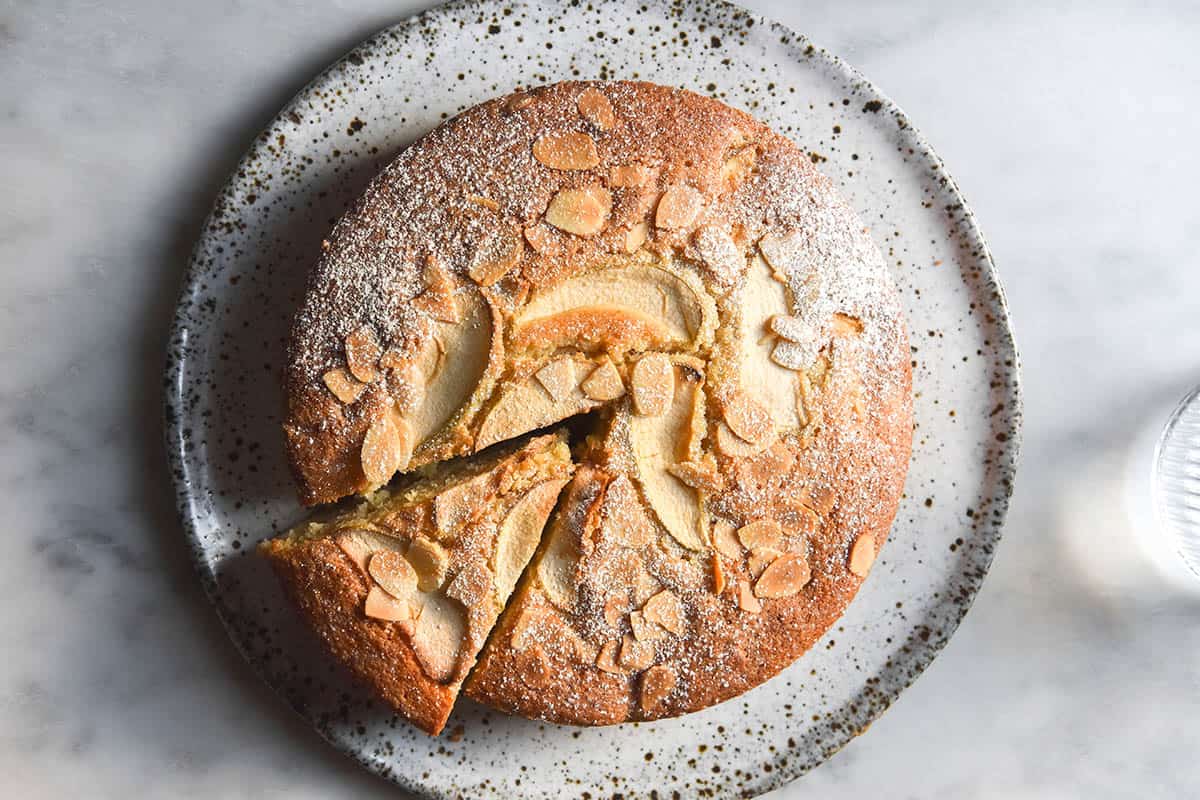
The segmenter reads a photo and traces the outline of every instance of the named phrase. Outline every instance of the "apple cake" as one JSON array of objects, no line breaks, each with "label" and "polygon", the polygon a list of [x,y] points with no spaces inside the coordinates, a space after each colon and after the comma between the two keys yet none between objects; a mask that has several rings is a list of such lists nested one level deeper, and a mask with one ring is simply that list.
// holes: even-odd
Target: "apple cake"
[{"label": "apple cake", "polygon": [[[679,715],[730,698],[768,679],[806,651],[845,609],[869,571],[897,510],[912,444],[911,373],[906,326],[884,259],[861,222],[801,148],[751,117],[708,97],[647,82],[564,82],[485,102],[450,120],[408,148],[379,175],[326,239],[293,328],[285,380],[287,453],[305,504],[378,491],[397,475],[475,453],[571,419],[573,474],[522,579],[496,622],[472,670],[464,657],[451,670],[410,663],[411,620],[365,638],[367,577],[329,543],[308,557],[308,571],[280,570],[301,608],[338,601],[338,617],[308,614],[338,654],[427,730],[436,728],[396,683],[409,674],[427,695],[434,682],[506,711],[562,723],[602,724]],[[458,649],[475,656],[474,630]],[[442,712],[453,696],[437,694]]]},{"label": "apple cake", "polygon": [[574,468],[564,432],[494,449],[476,460],[438,465],[400,488],[378,490],[329,520],[309,522],[260,546],[296,604],[335,657],[418,727],[436,735],[445,724],[461,685],[540,540],[546,521]]}]

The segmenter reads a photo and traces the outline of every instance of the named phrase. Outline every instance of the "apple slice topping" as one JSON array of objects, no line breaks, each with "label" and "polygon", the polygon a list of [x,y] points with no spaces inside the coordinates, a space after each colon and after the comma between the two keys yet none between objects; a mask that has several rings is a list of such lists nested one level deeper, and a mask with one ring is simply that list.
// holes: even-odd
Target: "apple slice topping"
[{"label": "apple slice topping", "polygon": [[674,345],[695,347],[710,342],[716,322],[715,306],[696,277],[686,273],[677,274],[656,264],[637,261],[630,265],[611,267],[571,278],[535,295],[514,317],[511,335],[514,347],[564,348],[618,351],[636,349],[640,350]]}]

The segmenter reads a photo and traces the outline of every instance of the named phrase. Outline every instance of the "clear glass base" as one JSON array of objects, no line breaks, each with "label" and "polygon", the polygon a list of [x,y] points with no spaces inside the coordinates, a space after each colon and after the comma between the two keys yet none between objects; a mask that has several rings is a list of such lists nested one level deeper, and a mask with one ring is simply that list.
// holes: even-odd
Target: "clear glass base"
[{"label": "clear glass base", "polygon": [[1174,410],[1161,433],[1155,449],[1150,481],[1150,492],[1155,524],[1162,546],[1190,572],[1193,578],[1200,580],[1200,386],[1186,396]]}]

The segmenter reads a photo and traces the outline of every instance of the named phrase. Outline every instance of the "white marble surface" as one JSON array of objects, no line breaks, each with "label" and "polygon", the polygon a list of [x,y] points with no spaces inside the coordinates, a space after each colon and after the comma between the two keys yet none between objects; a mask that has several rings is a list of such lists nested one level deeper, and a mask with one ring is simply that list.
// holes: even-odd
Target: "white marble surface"
[{"label": "white marble surface", "polygon": [[[901,104],[944,157],[984,225],[1009,293],[1024,361],[1026,416],[1024,458],[1005,543],[976,606],[945,653],[870,731],[778,798],[901,798],[1187,797],[1200,795],[1200,599],[1160,581],[1142,562],[1121,504],[1121,477],[1135,433],[1200,374],[1200,144],[1200,10],[1190,4],[1048,3],[1018,11],[1008,2],[911,4],[758,0],[748,3],[848,58]],[[400,793],[328,749],[253,677],[230,646],[192,575],[171,503],[160,443],[159,388],[166,327],[188,250],[216,190],[252,136],[311,75],[368,34],[424,5],[399,2],[217,2],[172,5],[142,0],[0,3],[0,446],[0,493],[8,499],[8,545],[0,562],[0,795],[7,797],[395,797]]]}]

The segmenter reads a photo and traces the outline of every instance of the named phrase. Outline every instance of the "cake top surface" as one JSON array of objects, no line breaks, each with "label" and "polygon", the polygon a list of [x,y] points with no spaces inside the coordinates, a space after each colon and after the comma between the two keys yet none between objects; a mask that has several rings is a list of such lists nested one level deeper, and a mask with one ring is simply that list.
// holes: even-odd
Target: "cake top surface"
[{"label": "cake top surface", "polygon": [[321,502],[384,485],[396,473],[474,451],[573,416],[596,411],[601,421],[576,454],[581,467],[528,577],[503,616],[466,688],[477,699],[526,715],[589,724],[675,715],[719,702],[769,678],[807,649],[852,600],[886,536],[901,492],[911,441],[911,376],[904,323],[883,259],[860,222],[798,147],[741,112],[688,92],[637,82],[570,82],[501,98],[473,108],[418,141],[385,169],[330,234],[294,325],[287,376],[289,453],[305,502]]},{"label": "cake top surface", "polygon": [[[589,357],[575,369],[593,368],[604,353],[626,374],[632,358],[648,350],[692,353],[706,359],[722,347],[746,349],[737,366],[708,376],[711,389],[743,385],[787,427],[795,427],[790,373],[813,364],[840,313],[859,327],[855,348],[870,354],[891,348],[902,325],[894,293],[878,252],[855,218],[797,147],[741,112],[688,92],[637,82],[562,83],[481,104],[433,131],[392,162],[330,233],[293,328],[286,378],[288,451],[305,502],[323,502],[381,485],[392,472],[468,452],[525,430],[610,402],[588,397],[551,398],[555,406],[514,421],[501,414],[485,425],[505,391],[536,373],[557,352]],[[548,405],[535,391],[508,405]]]}]

